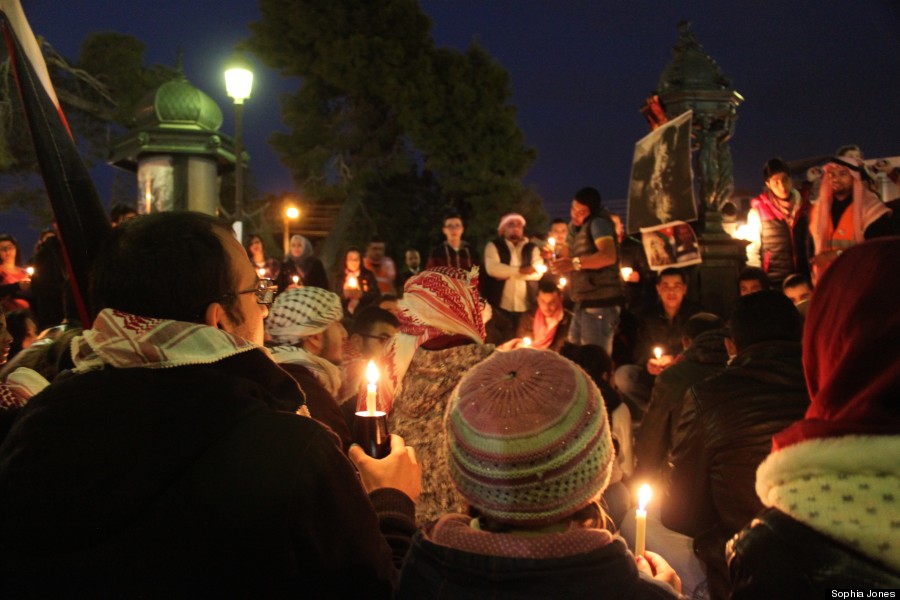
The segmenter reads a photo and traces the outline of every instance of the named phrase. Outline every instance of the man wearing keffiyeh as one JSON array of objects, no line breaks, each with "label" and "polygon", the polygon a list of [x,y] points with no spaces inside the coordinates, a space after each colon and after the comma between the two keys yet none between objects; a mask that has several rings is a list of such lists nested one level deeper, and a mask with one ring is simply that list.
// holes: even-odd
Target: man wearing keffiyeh
[{"label": "man wearing keffiyeh", "polygon": [[414,453],[395,435],[390,456],[378,461],[364,456],[360,448],[350,449],[357,473],[328,430],[299,412],[305,397],[295,381],[274,362],[262,343],[271,289],[258,275],[226,224],[200,213],[164,212],[135,218],[114,229],[93,268],[92,287],[93,305],[102,308],[92,327],[72,342],[75,372],[39,392],[22,408],[0,451],[0,597],[30,596],[59,597],[77,590],[94,597],[177,596],[273,596],[315,594],[331,597],[388,597],[414,527],[412,507],[420,477]]},{"label": "man wearing keffiyeh", "polygon": [[347,450],[352,442],[350,432],[338,407],[338,394],[341,387],[341,375],[339,367],[342,357],[342,346],[348,335],[341,323],[343,312],[338,294],[319,288],[305,286],[284,291],[277,298],[270,311],[266,324],[266,332],[272,343],[270,349],[273,359],[296,380],[305,394],[311,416],[331,428],[341,439],[343,447]]}]

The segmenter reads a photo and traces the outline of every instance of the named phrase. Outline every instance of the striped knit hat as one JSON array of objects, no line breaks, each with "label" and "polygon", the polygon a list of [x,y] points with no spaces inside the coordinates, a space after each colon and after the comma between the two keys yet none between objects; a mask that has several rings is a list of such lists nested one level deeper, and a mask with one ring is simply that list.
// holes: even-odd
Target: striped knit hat
[{"label": "striped knit hat", "polygon": [[279,294],[269,311],[265,326],[266,332],[276,344],[295,344],[305,338],[325,330],[333,323],[339,321],[343,315],[340,299],[335,293],[320,288],[304,287],[287,289]]},{"label": "striped knit hat", "polygon": [[507,352],[497,352],[468,372],[454,391],[445,422],[451,478],[462,496],[483,514],[501,523],[540,526],[559,521],[588,505],[608,485],[614,454],[604,403],[599,390],[586,374],[572,362],[551,351],[524,348]]}]

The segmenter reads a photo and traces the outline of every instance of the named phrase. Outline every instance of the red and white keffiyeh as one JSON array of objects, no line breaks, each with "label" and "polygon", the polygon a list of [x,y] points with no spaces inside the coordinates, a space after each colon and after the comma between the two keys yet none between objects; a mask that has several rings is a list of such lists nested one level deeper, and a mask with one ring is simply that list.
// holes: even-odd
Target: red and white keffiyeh
[{"label": "red and white keffiyeh", "polygon": [[479,344],[483,344],[486,336],[478,287],[478,270],[475,266],[469,271],[448,267],[436,267],[413,276],[405,283],[403,296],[398,302],[398,317],[400,324],[398,331],[385,350],[382,360],[382,376],[378,383],[378,409],[389,412],[414,355],[419,347],[436,338],[458,335],[466,337]]}]

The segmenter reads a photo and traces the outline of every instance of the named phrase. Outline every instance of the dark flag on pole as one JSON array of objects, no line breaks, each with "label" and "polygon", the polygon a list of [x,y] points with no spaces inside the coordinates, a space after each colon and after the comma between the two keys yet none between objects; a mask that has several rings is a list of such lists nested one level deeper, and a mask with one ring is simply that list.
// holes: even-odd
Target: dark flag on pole
[{"label": "dark flag on pole", "polygon": [[92,180],[75,144],[52,85],[40,48],[26,19],[19,0],[0,0],[0,23],[14,70],[16,82],[24,108],[42,175],[55,217],[56,225],[65,256],[72,289],[80,318],[85,328],[90,327],[92,314],[87,301],[88,272],[101,244],[110,231],[110,225]]}]

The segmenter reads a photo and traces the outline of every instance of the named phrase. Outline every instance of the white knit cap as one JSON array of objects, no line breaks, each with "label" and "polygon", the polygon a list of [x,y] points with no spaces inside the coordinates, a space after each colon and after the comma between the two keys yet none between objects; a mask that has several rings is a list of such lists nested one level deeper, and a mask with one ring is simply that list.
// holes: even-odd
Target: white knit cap
[{"label": "white knit cap", "polygon": [[317,287],[301,287],[286,290],[278,295],[270,310],[265,328],[272,341],[278,344],[295,344],[307,337],[323,331],[342,318],[343,314],[339,296],[332,292]]}]

